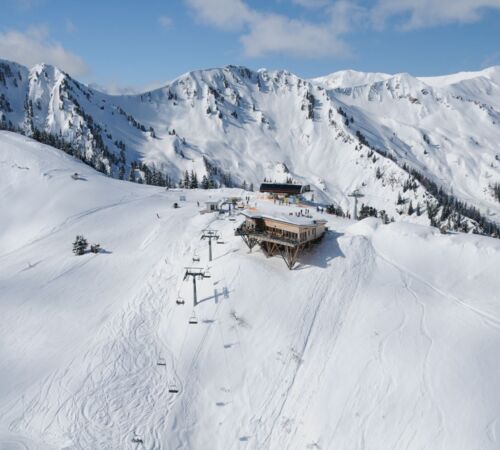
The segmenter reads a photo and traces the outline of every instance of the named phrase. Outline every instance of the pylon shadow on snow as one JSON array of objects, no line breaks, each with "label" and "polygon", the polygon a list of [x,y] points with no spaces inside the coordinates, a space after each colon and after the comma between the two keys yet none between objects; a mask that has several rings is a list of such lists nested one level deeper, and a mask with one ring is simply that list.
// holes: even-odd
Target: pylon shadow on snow
[{"label": "pylon shadow on snow", "polygon": [[215,287],[213,295],[204,298],[197,301],[197,304],[208,301],[213,299],[214,300],[216,304],[223,299],[228,299],[229,297],[229,292],[230,292],[227,287],[225,287],[220,291],[216,288]]}]

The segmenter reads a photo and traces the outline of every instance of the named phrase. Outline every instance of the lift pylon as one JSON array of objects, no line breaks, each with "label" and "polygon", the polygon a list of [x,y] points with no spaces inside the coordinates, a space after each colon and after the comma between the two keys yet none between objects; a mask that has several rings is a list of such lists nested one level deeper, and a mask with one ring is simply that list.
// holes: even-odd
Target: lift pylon
[{"label": "lift pylon", "polygon": [[220,233],[216,230],[208,229],[204,229],[202,233],[201,239],[203,240],[208,239],[209,241],[209,261],[212,261],[212,240],[218,241],[220,237]]},{"label": "lift pylon", "polygon": [[201,280],[205,278],[209,278],[210,274],[202,268],[194,267],[186,267],[185,269],[184,280],[191,277],[193,281],[193,307],[197,306],[197,288],[196,283],[197,279]]}]

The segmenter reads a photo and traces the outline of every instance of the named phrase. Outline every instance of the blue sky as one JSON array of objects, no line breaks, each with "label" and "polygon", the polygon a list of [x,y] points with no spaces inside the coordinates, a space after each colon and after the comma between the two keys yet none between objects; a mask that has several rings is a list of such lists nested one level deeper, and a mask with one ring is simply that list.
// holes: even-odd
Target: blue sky
[{"label": "blue sky", "polygon": [[177,0],[161,1],[103,0],[99,1],[39,0],[0,0],[0,58],[10,59],[29,66],[42,61],[57,65],[82,81],[98,84],[114,91],[130,88],[139,90],[160,85],[190,70],[238,63],[253,68],[285,68],[303,77],[314,77],[349,68],[362,71],[407,72],[417,75],[437,75],[466,70],[478,70],[487,66],[500,64],[500,0],[267,0]]}]

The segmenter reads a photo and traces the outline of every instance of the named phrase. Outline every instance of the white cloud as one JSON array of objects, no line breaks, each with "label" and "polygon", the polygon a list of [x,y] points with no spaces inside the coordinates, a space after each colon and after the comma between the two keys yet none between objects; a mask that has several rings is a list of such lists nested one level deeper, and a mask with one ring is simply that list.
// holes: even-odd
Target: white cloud
[{"label": "white cloud", "polygon": [[228,30],[235,30],[240,28],[256,19],[257,14],[252,10],[241,0],[185,0],[192,9],[199,20],[215,27]]},{"label": "white cloud", "polygon": [[357,4],[357,2],[348,0],[339,0],[328,8],[328,13],[330,17],[332,27],[338,34],[347,33],[354,30],[366,27],[366,22],[369,18],[367,9]]},{"label": "white cloud", "polygon": [[338,37],[334,30],[328,25],[320,25],[292,19],[279,15],[264,15],[250,25],[249,32],[240,37],[246,54],[251,57],[261,56],[270,53],[284,53],[297,56],[313,58],[334,55],[348,55],[348,48]]},{"label": "white cloud", "polygon": [[173,19],[171,17],[167,16],[160,16],[158,19],[159,24],[164,28],[164,29],[169,30],[173,27],[174,23]]},{"label": "white cloud", "polygon": [[88,73],[88,68],[83,59],[79,56],[67,50],[59,43],[50,39],[49,34],[49,29],[45,26],[30,27],[25,33],[13,30],[0,32],[0,58],[11,60],[30,67],[36,64],[44,62],[56,66],[62,70],[76,76],[83,75]]},{"label": "white cloud", "polygon": [[68,18],[66,18],[65,23],[65,27],[66,31],[70,34],[72,34],[78,31],[78,30],[75,24]]},{"label": "white cloud", "polygon": [[97,83],[90,83],[89,86],[90,87],[101,92],[106,93],[110,95],[132,95],[139,94],[151,91],[165,86],[170,83],[167,81],[159,81],[147,83],[143,85],[133,86],[125,86],[120,84],[116,82],[111,82],[105,85]]},{"label": "white cloud", "polygon": [[349,53],[348,47],[339,36],[341,32],[345,32],[347,27],[343,25],[341,31],[337,30],[335,21],[331,20],[329,11],[327,11],[325,22],[318,23],[290,18],[286,16],[261,12],[251,8],[241,0],[185,0],[194,12],[198,20],[223,30],[239,31],[241,33],[240,40],[246,55],[252,57],[262,56],[271,53],[281,53],[309,57],[319,57],[331,55],[345,55]]},{"label": "white cloud", "polygon": [[293,3],[306,8],[320,8],[328,5],[331,2],[328,0],[292,0]]},{"label": "white cloud", "polygon": [[185,0],[198,20],[221,30],[239,32],[245,55],[253,57],[261,56],[271,53],[279,53],[310,57],[339,56],[349,55],[350,51],[345,37],[348,33],[361,29],[383,30],[389,24],[403,31],[452,23],[468,23],[480,20],[488,9],[500,9],[500,0],[378,0],[371,6],[359,0],[288,0],[300,6],[317,9],[322,16],[320,20],[310,21],[281,14],[272,14],[250,7],[250,0]]},{"label": "white cloud", "polygon": [[406,30],[421,28],[453,23],[469,23],[479,21],[487,9],[500,9],[500,0],[378,0],[371,12],[373,23],[376,29],[383,29],[390,18],[395,17],[399,17],[404,19],[401,25],[401,29]]}]

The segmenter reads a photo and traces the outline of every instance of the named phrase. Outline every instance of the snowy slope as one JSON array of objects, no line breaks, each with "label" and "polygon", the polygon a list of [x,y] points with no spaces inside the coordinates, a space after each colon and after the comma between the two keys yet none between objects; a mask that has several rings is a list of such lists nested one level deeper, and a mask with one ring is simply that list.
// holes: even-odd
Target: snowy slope
[{"label": "snowy slope", "polygon": [[447,77],[440,81],[415,78],[407,74],[398,74],[386,80],[346,89],[339,88],[334,91],[337,97],[354,108],[358,108],[365,114],[377,116],[377,123],[362,122],[357,128],[380,148],[388,149],[401,161],[429,175],[446,189],[458,197],[479,207],[494,220],[498,220],[498,203],[493,197],[490,187],[500,176],[500,156],[497,143],[500,121],[500,68],[492,68],[469,77]]},{"label": "snowy slope", "polygon": [[[383,225],[374,218],[356,222],[325,215],[331,231],[321,244],[301,259],[298,269],[290,272],[279,258],[266,259],[258,250],[250,254],[233,232],[237,223],[213,214],[199,214],[197,201],[231,195],[251,195],[251,202],[282,213],[297,208],[276,206],[253,194],[238,190],[172,191],[110,179],[54,149],[12,133],[0,132],[1,156],[0,201],[2,205],[0,241],[0,448],[17,449],[163,449],[276,449],[499,448],[500,395],[495,378],[500,369],[497,351],[500,340],[500,282],[497,271],[500,260],[500,240],[463,234],[442,235],[434,228],[404,223]],[[202,267],[210,266],[212,277],[199,283],[198,325],[191,325],[191,283],[182,281],[184,266],[191,265],[193,252],[200,254]],[[100,242],[106,252],[75,257],[70,244],[80,232],[92,242]],[[214,244],[214,262],[208,263],[206,241],[200,241],[201,230],[209,225],[222,233],[224,244]],[[188,196],[179,209],[171,208],[180,195]],[[177,395],[167,392],[172,381],[181,389]],[[78,171],[85,180],[72,180],[70,174]],[[180,294],[187,302],[182,307],[174,303]],[[135,435],[144,443],[131,442]],[[156,365],[164,357],[166,366]]]},{"label": "snowy slope", "polygon": [[383,73],[368,73],[351,70],[341,70],[325,76],[316,78],[312,80],[312,81],[321,85],[329,89],[342,88],[347,88],[369,84],[391,78],[391,75]]},{"label": "snowy slope", "polygon": [[[73,152],[98,169],[115,177],[135,180],[147,178],[141,164],[146,164],[177,182],[185,171],[196,171],[200,179],[204,173],[227,185],[258,184],[265,178],[280,181],[288,178],[311,185],[325,204],[332,202],[352,211],[352,199],[346,195],[359,188],[366,194],[364,202],[387,213],[388,217],[429,224],[424,206],[436,196],[408,174],[414,169],[449,194],[479,209],[488,221],[499,223],[500,205],[493,195],[492,186],[500,181],[500,155],[497,144],[500,138],[500,67],[493,67],[480,72],[433,78],[415,78],[408,74],[391,75],[344,71],[313,80],[304,80],[286,71],[251,70],[237,66],[195,71],[183,75],[165,87],[138,95],[110,96],[85,86],[52,66],[42,64],[30,69],[3,60],[0,64],[0,116],[5,127],[18,128],[29,135],[44,133],[68,144]],[[423,215],[409,214],[409,201],[422,207]],[[416,182],[416,189],[406,192],[403,188],[407,182]],[[397,205],[398,193],[403,195],[405,203]],[[155,179],[145,180],[155,185]]]}]

